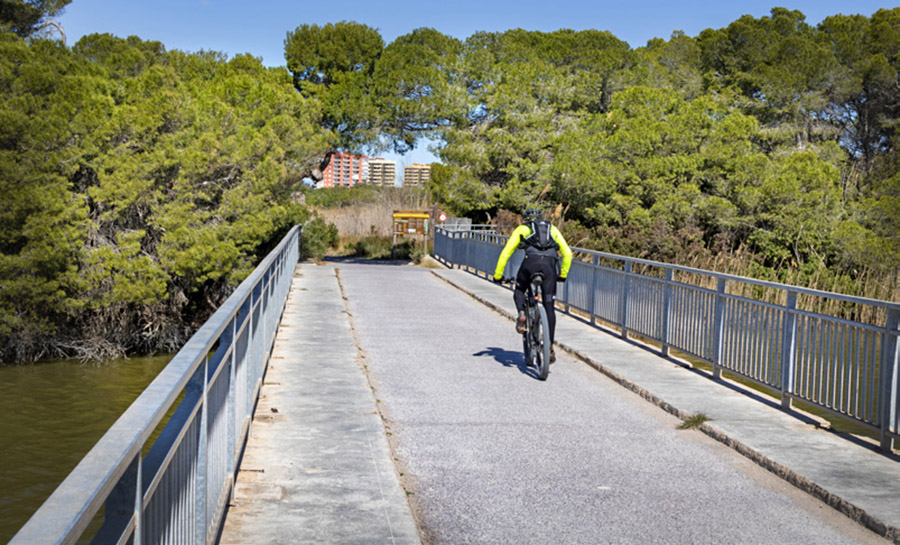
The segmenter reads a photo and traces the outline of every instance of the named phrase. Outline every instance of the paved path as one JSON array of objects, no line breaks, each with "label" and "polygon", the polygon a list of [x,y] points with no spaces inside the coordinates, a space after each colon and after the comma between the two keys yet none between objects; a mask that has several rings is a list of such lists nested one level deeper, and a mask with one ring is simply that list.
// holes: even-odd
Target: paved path
[{"label": "paved path", "polygon": [[295,276],[239,474],[233,506],[229,509],[220,543],[224,545],[331,543],[335,544],[419,544],[417,531],[390,455],[384,430],[367,378],[357,362],[357,350],[333,267],[303,264]]},{"label": "paved path", "polygon": [[[677,431],[678,420],[571,356],[561,354],[547,382],[537,381],[523,363],[520,340],[510,321],[422,268],[347,263],[338,265],[357,332],[392,439],[424,540],[429,543],[635,543],[783,543],[798,544],[875,543],[884,541],[725,446],[696,431]],[[620,360],[625,365],[653,366],[702,380],[696,375],[611,336],[591,329],[584,349],[596,358]],[[498,306],[511,306],[511,293],[464,272],[444,270],[438,273],[496,298]],[[561,319],[559,338],[575,339],[575,320]],[[771,435],[769,442],[780,443],[783,438]],[[717,390],[729,390],[703,379]]]},{"label": "paved path", "polygon": [[[448,280],[504,312],[511,310],[511,293],[460,270],[429,271],[418,267],[345,262],[326,266],[303,264],[293,286],[238,481],[235,504],[228,513],[222,543],[311,543],[554,544],[740,543],[835,544],[887,542],[701,432],[676,430],[679,420],[572,356],[562,352],[547,382],[538,381],[523,362],[520,339],[508,319],[450,284]],[[603,362],[607,372],[632,388],[690,413],[701,410],[715,419],[709,425],[784,463],[776,452],[794,432],[813,437],[807,456],[841,460],[839,468],[813,460],[803,467],[840,469],[861,495],[888,489],[878,505],[859,508],[866,517],[889,521],[900,512],[893,488],[900,481],[896,462],[825,433],[641,349],[570,318],[560,316],[558,337],[586,359]],[[763,423],[748,405],[747,401],[770,411],[777,424]],[[864,476],[877,470],[882,482]]]}]

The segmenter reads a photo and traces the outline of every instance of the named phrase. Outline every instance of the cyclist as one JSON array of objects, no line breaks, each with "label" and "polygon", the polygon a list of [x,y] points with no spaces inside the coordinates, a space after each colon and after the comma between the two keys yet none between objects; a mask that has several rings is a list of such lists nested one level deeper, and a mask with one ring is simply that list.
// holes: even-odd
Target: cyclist
[{"label": "cyclist", "polygon": [[[523,215],[523,223],[514,230],[501,253],[496,266],[493,281],[498,282],[502,281],[504,270],[509,259],[518,247],[525,250],[525,257],[517,273],[514,294],[514,299],[518,314],[516,322],[516,331],[521,334],[525,332],[526,325],[525,308],[525,295],[533,274],[540,271],[543,275],[543,283],[541,287],[543,295],[543,304],[547,314],[551,345],[551,355],[550,362],[554,363],[556,358],[552,343],[554,338],[556,321],[554,305],[557,282],[565,282],[570,268],[573,254],[559,230],[548,221],[543,218],[540,209],[528,208]],[[562,262],[559,274],[557,275],[558,252],[562,254]]]}]

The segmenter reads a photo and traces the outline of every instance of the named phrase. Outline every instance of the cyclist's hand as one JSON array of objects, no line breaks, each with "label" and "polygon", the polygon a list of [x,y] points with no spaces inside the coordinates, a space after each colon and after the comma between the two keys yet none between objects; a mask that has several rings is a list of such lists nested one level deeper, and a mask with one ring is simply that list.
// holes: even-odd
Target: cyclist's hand
[{"label": "cyclist's hand", "polygon": [[567,279],[566,277],[558,277],[557,281],[560,283],[565,283]]},{"label": "cyclist's hand", "polygon": [[491,276],[491,282],[495,283],[496,284],[501,284],[503,283],[503,279],[501,278],[497,278],[493,276]]}]

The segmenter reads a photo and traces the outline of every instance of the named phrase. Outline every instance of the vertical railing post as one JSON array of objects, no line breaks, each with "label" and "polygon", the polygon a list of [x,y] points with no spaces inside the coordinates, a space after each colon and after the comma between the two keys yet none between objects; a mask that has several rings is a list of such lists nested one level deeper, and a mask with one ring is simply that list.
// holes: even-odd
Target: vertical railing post
[{"label": "vertical railing post", "polygon": [[623,286],[621,297],[619,313],[621,329],[621,336],[623,339],[627,339],[628,332],[627,327],[627,321],[628,299],[630,288],[630,277],[632,269],[632,264],[630,261],[626,261],[624,265]]},{"label": "vertical railing post", "polygon": [[454,253],[454,246],[455,232],[448,230],[444,231],[445,239],[445,247],[446,255],[445,257],[452,267],[454,260],[453,251]]},{"label": "vertical railing post", "polygon": [[898,357],[898,328],[900,328],[900,309],[890,307],[887,313],[886,328],[882,345],[880,394],[879,399],[880,405],[880,430],[881,434],[880,443],[882,450],[889,453],[892,449],[893,439],[890,433],[899,431],[891,427],[897,423],[898,409],[898,373],[900,373],[900,357]]},{"label": "vertical railing post", "polygon": [[195,526],[194,543],[201,544],[206,544],[207,527],[208,459],[208,375],[208,367],[209,357],[207,356],[202,367],[197,371],[202,373],[202,380],[198,380],[198,386],[202,387],[201,394],[200,422],[199,424],[197,456],[197,476],[195,494]]},{"label": "vertical railing post", "polygon": [[143,493],[142,460],[142,453],[139,451],[135,459],[136,474],[134,480],[134,518],[135,522],[134,537],[132,541],[133,545],[142,545],[143,541],[142,537],[143,531]]},{"label": "vertical railing post", "polygon": [[232,502],[234,498],[236,466],[236,452],[237,448],[235,427],[237,422],[236,407],[236,388],[237,328],[238,316],[240,316],[240,308],[231,318],[229,328],[231,332],[229,341],[231,345],[231,352],[228,363],[229,383],[226,404],[227,427],[226,474],[230,484],[228,503]]},{"label": "vertical railing post", "polygon": [[460,232],[461,249],[461,253],[460,260],[461,268],[464,267],[466,271],[469,271],[470,240],[466,232]]},{"label": "vertical railing post", "polygon": [[[254,320],[255,332],[253,337],[254,341],[254,354],[251,379],[251,385],[250,390],[252,399],[255,390],[255,386],[257,379],[258,371],[261,365],[263,350],[262,351],[263,343],[264,320],[263,309],[263,296],[262,277],[254,287],[254,295],[256,310],[256,316]],[[250,417],[252,418],[252,403],[251,405]]]},{"label": "vertical railing post", "polygon": [[270,300],[271,270],[268,270],[263,274],[261,288],[260,318],[263,326],[262,339],[262,352],[260,369],[264,368],[270,346],[269,331],[269,308]]},{"label": "vertical railing post", "polygon": [[489,248],[487,245],[486,237],[483,233],[479,233],[478,238],[476,264],[476,275],[480,272],[484,274],[486,279],[488,278],[488,270],[489,266],[487,264]]},{"label": "vertical railing post", "polygon": [[792,395],[794,390],[796,361],[797,321],[796,309],[798,294],[793,291],[788,291],[787,294],[783,324],[781,354],[781,406],[786,410],[790,410],[792,405]]},{"label": "vertical railing post", "polygon": [[597,273],[599,266],[599,256],[593,254],[591,272],[591,281],[590,304],[589,308],[590,310],[590,323],[594,326],[596,323],[596,301],[597,279],[598,274]]},{"label": "vertical railing post", "polygon": [[465,236],[465,232],[458,232],[459,241],[459,245],[457,249],[457,256],[460,270],[466,267],[465,270],[468,270],[466,266],[466,262],[468,254],[468,245],[467,240]]},{"label": "vertical railing post", "polygon": [[457,255],[459,243],[458,242],[458,232],[454,232],[450,234],[450,250],[448,253],[451,263],[451,268],[455,266],[458,270],[459,266]]},{"label": "vertical railing post", "polygon": [[445,260],[452,269],[455,265],[454,253],[455,251],[455,241],[454,243],[455,235],[453,232],[447,231],[445,234]]},{"label": "vertical railing post", "polygon": [[726,288],[726,282],[725,278],[718,278],[714,312],[713,349],[712,357],[713,361],[713,377],[717,379],[721,377],[722,368],[724,337],[724,322],[726,302],[725,294]]},{"label": "vertical railing post", "polygon": [[241,439],[243,440],[244,428],[248,419],[252,418],[253,410],[251,396],[253,390],[252,377],[252,369],[255,365],[255,353],[256,335],[254,332],[256,328],[254,317],[254,307],[256,300],[256,287],[251,287],[248,299],[248,313],[246,329],[246,348],[244,360],[242,367],[243,379],[243,387],[244,391],[239,393],[242,395],[243,410],[241,416]]},{"label": "vertical railing post", "polygon": [[660,327],[661,354],[664,358],[669,356],[669,334],[671,307],[671,303],[673,287],[673,269],[667,267],[665,270],[665,277],[662,313]]}]

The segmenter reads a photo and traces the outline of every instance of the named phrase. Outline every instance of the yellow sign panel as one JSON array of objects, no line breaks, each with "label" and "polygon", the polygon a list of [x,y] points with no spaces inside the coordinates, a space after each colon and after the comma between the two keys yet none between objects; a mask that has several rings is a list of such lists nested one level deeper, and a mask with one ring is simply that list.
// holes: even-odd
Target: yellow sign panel
[{"label": "yellow sign panel", "polygon": [[428,212],[414,211],[394,211],[393,216],[395,220],[400,219],[408,219],[412,218],[421,219],[428,219],[430,216]]},{"label": "yellow sign panel", "polygon": [[425,235],[428,231],[428,222],[430,215],[428,211],[414,210],[396,210],[393,212],[394,232],[395,235]]}]

